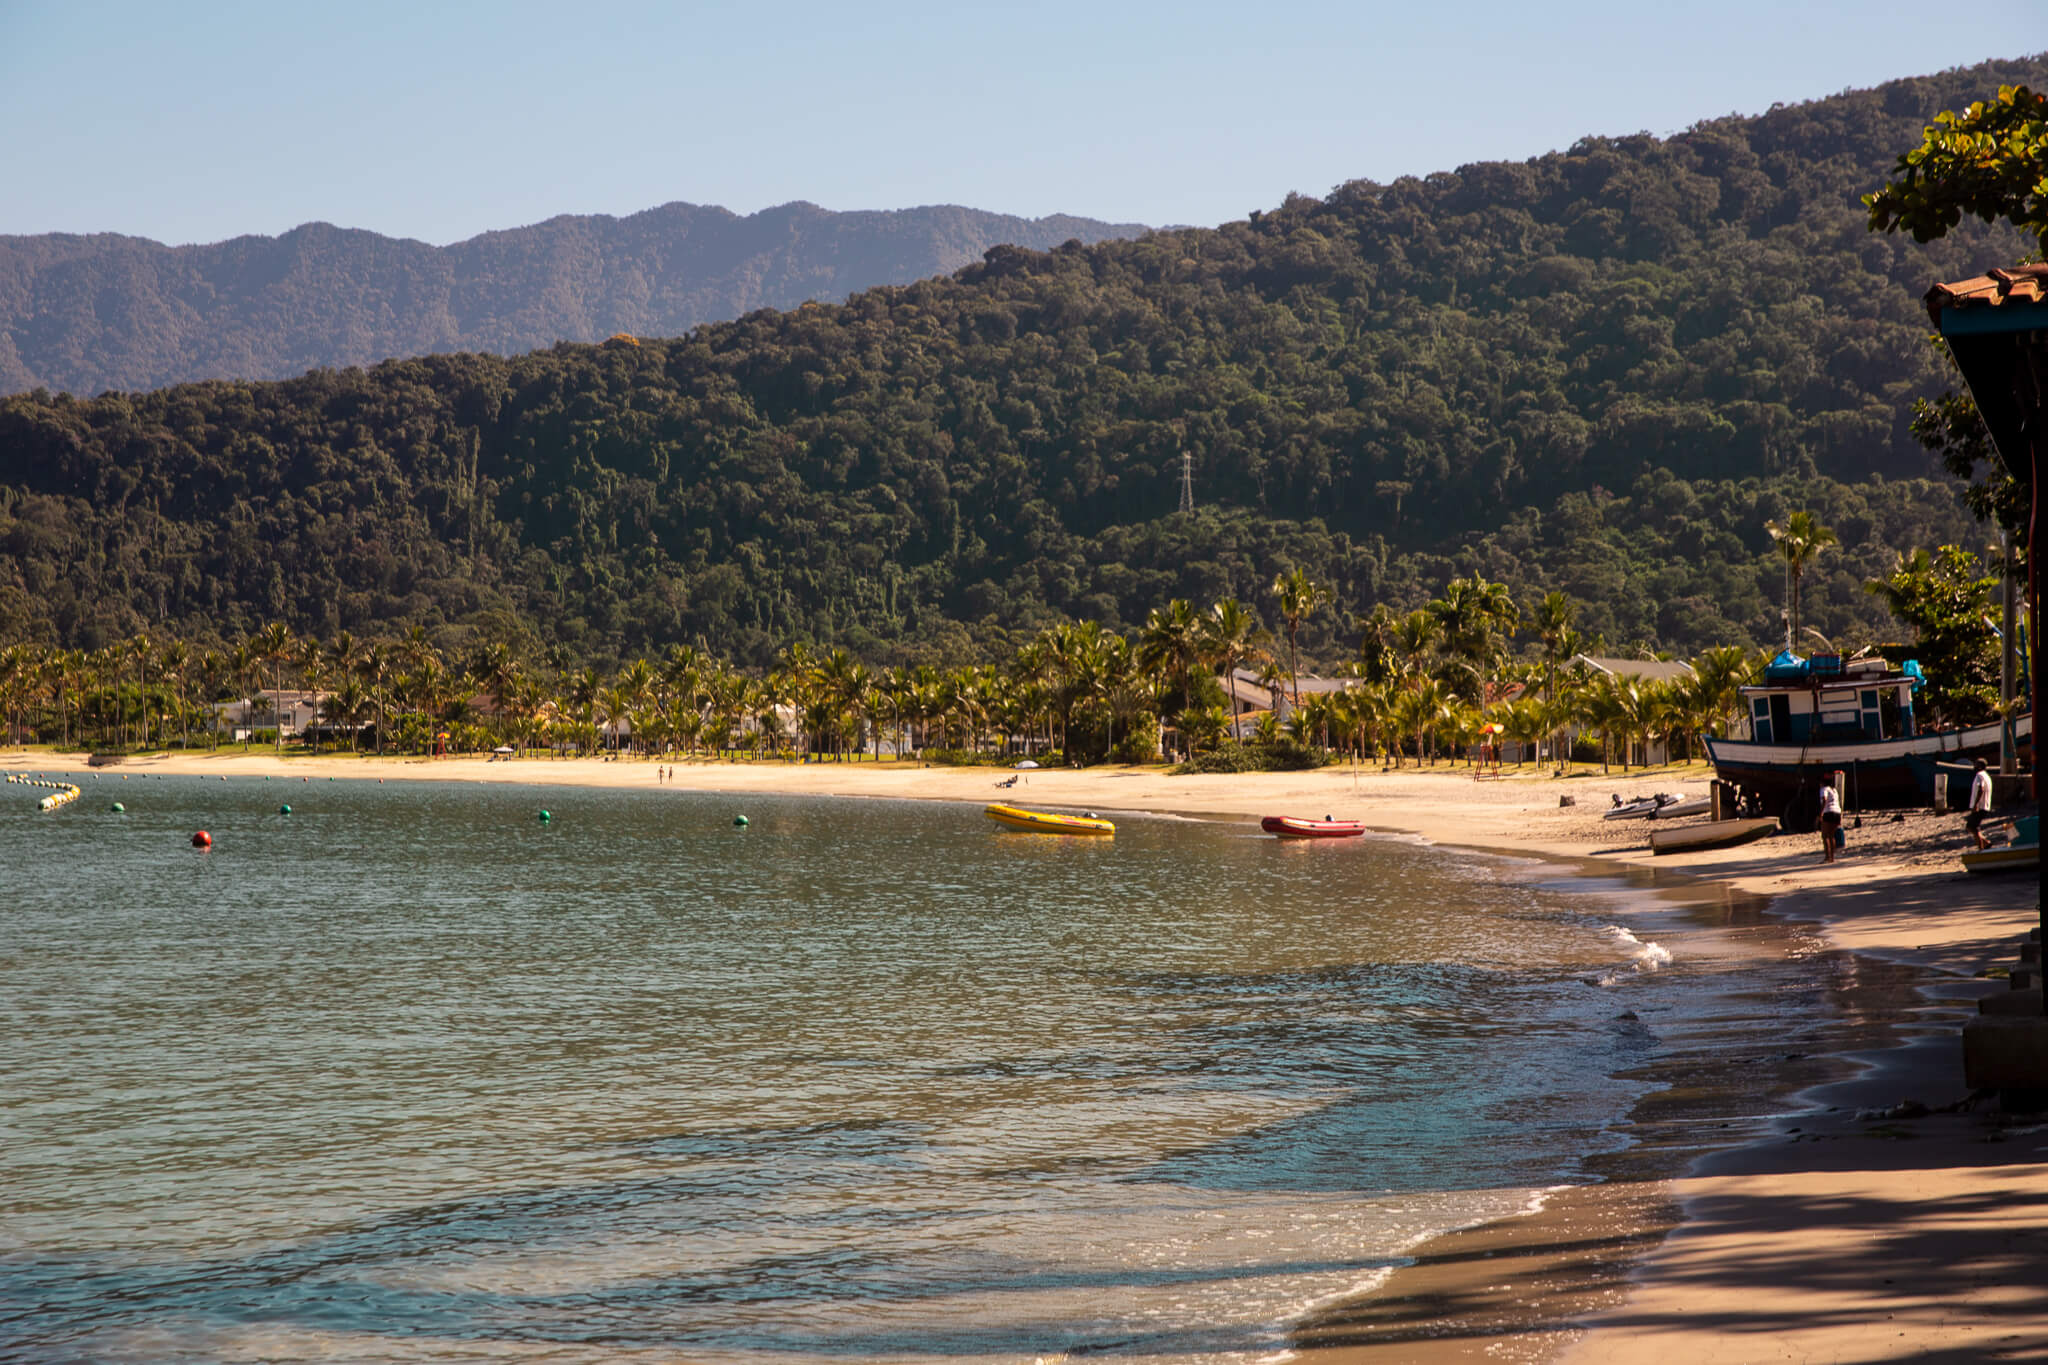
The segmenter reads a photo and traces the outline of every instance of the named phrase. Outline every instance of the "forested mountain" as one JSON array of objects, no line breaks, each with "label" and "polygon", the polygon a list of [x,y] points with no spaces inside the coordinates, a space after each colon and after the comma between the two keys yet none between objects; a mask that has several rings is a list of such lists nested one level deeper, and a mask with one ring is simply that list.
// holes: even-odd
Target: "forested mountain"
[{"label": "forested mountain", "polygon": [[673,335],[762,308],[786,309],[959,269],[999,243],[1036,248],[1138,235],[1144,227],[1059,215],[1032,220],[948,205],[886,212],[833,212],[799,201],[742,217],[722,208],[673,203],[623,218],[567,215],[443,247],[312,222],[277,237],[246,236],[222,243],[176,247],[115,234],[0,236],[0,394],[43,387],[84,395],[216,378],[266,379],[426,353],[472,350],[514,355],[565,340],[599,341],[613,334]]},{"label": "forested mountain", "polygon": [[[755,662],[796,638],[847,644],[874,659],[969,654],[976,643],[1069,615],[1127,628],[1168,597],[1262,599],[1277,568],[1299,566],[1337,587],[1337,604],[1302,634],[1312,656],[1350,647],[1350,613],[1416,605],[1454,572],[1480,571],[1523,595],[1563,587],[1613,648],[1773,640],[1781,585],[1763,521],[1803,507],[1838,529],[1843,544],[1808,570],[1805,619],[1839,640],[1890,630],[1861,583],[1907,547],[1983,537],[1905,426],[1907,401],[1945,383],[1918,300],[1928,284],[2016,258],[2020,238],[1974,224],[1930,246],[1868,233],[1860,203],[1935,112],[2048,74],[2032,57],[1704,123],[1676,137],[1589,138],[1561,153],[1379,185],[1358,181],[1235,224],[1035,252],[1000,246],[957,275],[702,327],[674,340],[565,345],[518,358],[449,354],[261,384],[216,382],[92,400],[34,394],[0,401],[0,633],[41,628],[85,645],[156,622],[235,635],[275,617],[303,630],[530,631],[593,657],[685,639]],[[1176,514],[1180,450],[1193,455],[1197,514]]]}]

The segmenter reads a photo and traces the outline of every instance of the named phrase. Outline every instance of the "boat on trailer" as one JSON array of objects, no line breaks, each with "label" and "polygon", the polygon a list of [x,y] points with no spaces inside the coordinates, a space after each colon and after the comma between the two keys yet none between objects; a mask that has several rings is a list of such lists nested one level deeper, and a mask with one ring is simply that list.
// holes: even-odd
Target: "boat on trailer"
[{"label": "boat on trailer", "polygon": [[1032,810],[999,803],[986,806],[984,814],[1004,827],[1024,832],[1069,835],[1114,835],[1116,827],[1113,822],[1095,815],[1076,815]]},{"label": "boat on trailer", "polygon": [[1327,816],[1320,820],[1290,816],[1272,815],[1261,819],[1261,830],[1284,839],[1336,839],[1358,837],[1366,833],[1363,822],[1336,820]]},{"label": "boat on trailer", "polygon": [[[1767,666],[1763,683],[1740,688],[1751,731],[1748,739],[1706,737],[1705,746],[1719,778],[1759,794],[1765,811],[1776,813],[1789,831],[1812,830],[1819,810],[1818,790],[1829,775],[1842,772],[1844,805],[1857,810],[1913,807],[1931,802],[1937,765],[1998,756],[2002,722],[1948,730],[1921,730],[1916,723],[1912,697],[1926,681],[1917,663],[1909,660],[1899,671],[1877,658],[1844,661],[1837,654],[1801,658],[1788,651],[1782,652]],[[2013,723],[2014,743],[2023,750],[2031,747],[2032,716],[2022,714]]]}]

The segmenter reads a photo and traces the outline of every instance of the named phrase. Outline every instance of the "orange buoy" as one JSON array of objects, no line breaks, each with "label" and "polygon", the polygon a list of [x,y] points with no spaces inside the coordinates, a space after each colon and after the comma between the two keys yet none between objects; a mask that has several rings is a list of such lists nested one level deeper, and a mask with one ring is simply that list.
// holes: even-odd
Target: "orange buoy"
[{"label": "orange buoy", "polygon": [[210,848],[213,842],[209,831],[201,830],[194,833],[191,837],[191,845],[196,848]]}]

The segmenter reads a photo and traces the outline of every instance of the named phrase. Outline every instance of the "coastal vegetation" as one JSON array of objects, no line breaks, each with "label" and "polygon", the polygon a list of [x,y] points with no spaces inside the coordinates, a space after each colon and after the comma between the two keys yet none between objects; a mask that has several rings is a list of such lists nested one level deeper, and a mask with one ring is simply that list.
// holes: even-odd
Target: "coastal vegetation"
[{"label": "coastal vegetation", "polygon": [[[1282,650],[1253,607],[1229,598],[1202,608],[1174,598],[1128,636],[1087,620],[1045,628],[994,663],[873,667],[845,649],[791,644],[768,669],[750,669],[686,644],[604,669],[534,637],[486,641],[451,656],[417,626],[394,638],[300,636],[278,621],[226,647],[147,632],[91,651],[20,642],[0,651],[0,716],[14,737],[70,748],[218,747],[224,742],[286,744],[277,710],[295,693],[311,698],[317,718],[294,742],[306,748],[413,754],[511,747],[587,753],[624,749],[657,756],[740,755],[980,763],[1027,753],[1072,764],[1156,762],[1165,752],[1194,772],[1313,767],[1340,757],[1381,759],[1396,767],[1472,754],[1479,743],[1513,743],[1520,762],[1566,753],[1565,734],[1578,736],[1581,758],[1630,766],[1654,743],[1689,755],[1699,734],[1727,734],[1741,713],[1737,688],[1757,677],[1772,649],[1725,644],[1698,653],[1685,676],[1658,681],[1589,663],[1602,642],[1578,629],[1576,603],[1554,591],[1524,613],[1503,585],[1475,576],[1448,581],[1441,595],[1398,617],[1381,605],[1357,619],[1358,646],[1335,680],[1304,691],[1292,647]],[[1904,557],[1866,588],[1918,635],[1907,647],[1929,667],[1926,709],[1934,720],[1977,721],[1995,709],[1992,650],[1977,623],[1994,584],[1968,550],[1947,546]],[[1329,587],[1297,570],[1278,576],[1270,594],[1290,637],[1332,603]],[[1814,541],[1832,533],[1802,511],[1791,519]],[[1244,709],[1240,693],[1255,685],[1273,705]],[[245,701],[255,708],[229,724],[218,704]]]},{"label": "coastal vegetation", "polygon": [[[1129,636],[1160,603],[1263,602],[1274,576],[1300,569],[1343,606],[1303,620],[1289,644],[1310,665],[1335,665],[1353,614],[1414,612],[1452,580],[1482,576],[1525,604],[1562,591],[1614,651],[1695,653],[1779,636],[1779,567],[1764,523],[1807,509],[1841,536],[1801,579],[1802,621],[1832,639],[1883,637],[1885,612],[1861,587],[1912,549],[1973,542],[1971,514],[1912,434],[1906,405],[1946,381],[1917,301],[1928,280],[2012,258],[2024,240],[2011,226],[1968,221],[1927,247],[1868,232],[1858,199],[1936,112],[2048,70],[2029,59],[1989,64],[1653,137],[1589,138],[1561,153],[1379,185],[1356,181],[1233,224],[1039,252],[1000,246],[957,275],[658,337],[558,347],[525,356],[442,355],[268,383],[217,382],[90,398],[28,393],[0,402],[0,639],[97,650],[147,630],[225,647],[277,621],[301,635],[393,637],[416,625],[452,654],[526,635],[604,670],[686,645],[762,673],[796,641],[886,667],[993,665],[1063,621]],[[1181,452],[1191,456],[1196,511],[1177,512]]]}]

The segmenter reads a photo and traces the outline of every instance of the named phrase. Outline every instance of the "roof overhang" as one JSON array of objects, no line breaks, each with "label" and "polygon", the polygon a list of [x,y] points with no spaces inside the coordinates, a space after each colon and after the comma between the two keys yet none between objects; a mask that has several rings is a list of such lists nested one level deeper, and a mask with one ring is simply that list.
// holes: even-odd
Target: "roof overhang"
[{"label": "roof overhang", "polygon": [[2031,484],[2035,459],[2043,442],[2042,424],[2048,415],[2048,318],[2048,264],[1994,270],[1980,277],[1935,285],[1924,298],[1931,319],[1950,348],[1988,428],[2000,458],[2012,476]]}]

